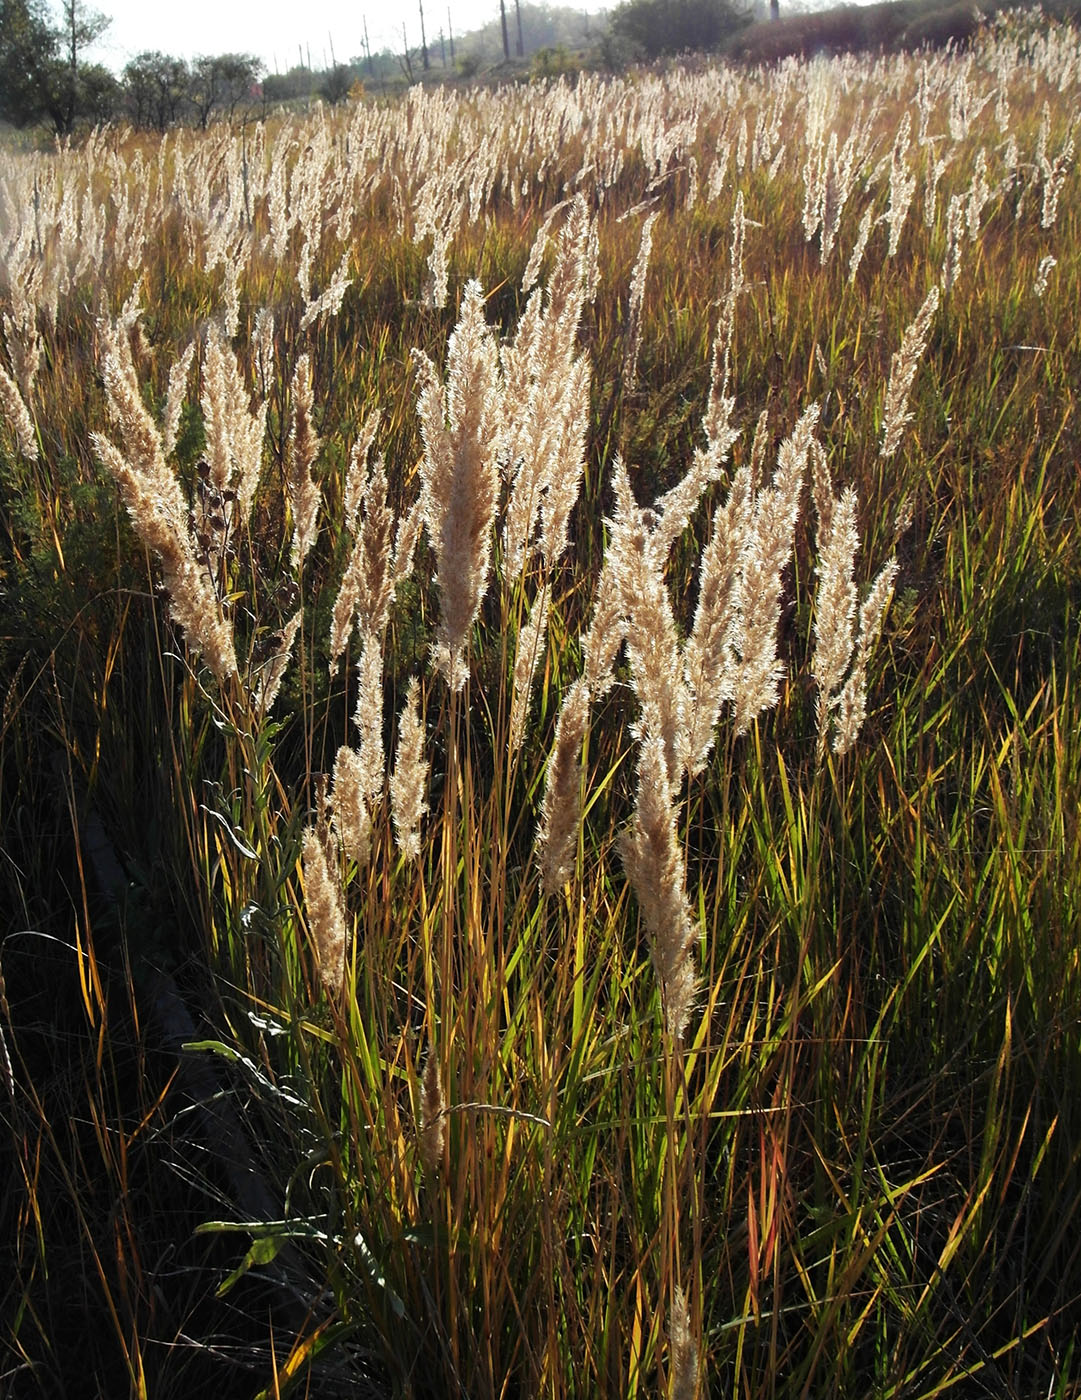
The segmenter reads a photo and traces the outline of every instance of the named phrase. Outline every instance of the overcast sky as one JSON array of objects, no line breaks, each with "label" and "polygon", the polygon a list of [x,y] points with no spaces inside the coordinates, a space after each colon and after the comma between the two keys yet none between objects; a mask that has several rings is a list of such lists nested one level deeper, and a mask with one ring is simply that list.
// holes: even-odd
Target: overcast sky
[{"label": "overcast sky", "polygon": [[[310,53],[312,67],[323,68],[334,58],[340,63],[363,53],[364,19],[373,53],[385,47],[402,49],[401,28],[404,19],[411,46],[420,44],[420,25],[416,0],[406,4],[350,3],[346,0],[208,0],[178,0],[170,5],[152,0],[89,0],[88,7],[106,15],[112,22],[91,56],[118,71],[137,53],[154,49],[181,58],[229,52],[253,53],[264,60],[269,71],[283,72],[298,63],[301,46]],[[456,35],[481,26],[500,13],[498,0],[449,0],[449,21]],[[437,43],[440,29],[448,30],[448,0],[425,0],[425,28],[429,43]],[[574,7],[594,12],[608,7],[609,0],[583,0]]]}]

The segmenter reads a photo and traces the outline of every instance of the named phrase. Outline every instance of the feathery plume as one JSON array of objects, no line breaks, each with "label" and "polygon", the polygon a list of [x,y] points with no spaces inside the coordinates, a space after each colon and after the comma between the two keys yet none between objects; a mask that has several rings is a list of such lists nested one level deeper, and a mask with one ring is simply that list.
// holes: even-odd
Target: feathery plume
[{"label": "feathery plume", "polygon": [[670,599],[663,575],[664,560],[643,511],[637,506],[624,464],[617,458],[613,473],[617,510],[611,525],[609,548],[614,579],[620,591],[622,615],[629,621],[625,637],[633,684],[642,710],[633,732],[639,736],[649,732],[662,737],[668,784],[677,789],[686,763],[688,693],[684,682],[678,634]]},{"label": "feathery plume", "polygon": [[739,568],[744,522],[738,509],[738,492],[714,512],[711,536],[701,559],[699,597],[692,630],[684,646],[683,659],[684,676],[689,696],[688,771],[692,778],[703,770],[713,743],[713,737],[723,704],[734,696],[735,672],[732,644],[735,634]]},{"label": "feathery plume", "polygon": [[829,714],[834,704],[834,697],[844,678],[852,653],[857,598],[853,577],[855,556],[859,546],[856,518],[857,499],[852,487],[846,487],[838,500],[831,501],[825,520],[820,513],[817,535],[817,587],[814,624],[815,646],[811,670],[817,684],[816,705],[819,756],[824,753]]},{"label": "feathery plume", "polygon": [[660,734],[648,729],[641,738],[638,762],[638,790],[634,817],[621,842],[623,862],[650,939],[651,953],[660,988],[666,1030],[677,1040],[682,1038],[690,1017],[696,984],[691,954],[696,932],[685,890],[685,868],[677,828],[676,811],[671,798],[665,744]]},{"label": "feathery plume", "polygon": [[555,216],[571,202],[569,198],[561,201],[549,209],[542,222],[533,243],[522,281],[522,294],[527,295],[538,280],[544,256],[549,240],[549,231]]},{"label": "feathery plume", "polygon": [[849,264],[849,280],[850,284],[854,283],[859,268],[862,262],[873,225],[873,208],[868,205],[863,214]]},{"label": "feathery plume", "polygon": [[421,1083],[419,1132],[418,1137],[421,1155],[427,1172],[434,1178],[441,1168],[445,1144],[445,1124],[446,1104],[440,1079],[438,1058],[434,1046],[429,1045]]},{"label": "feathery plume", "polygon": [[689,1312],[683,1290],[677,1285],[675,1289],[669,1328],[669,1350],[670,1354],[669,1373],[669,1400],[697,1400],[699,1363],[696,1345],[691,1332]]},{"label": "feathery plume", "polygon": [[174,451],[187,382],[197,342],[192,340],[180,357],[170,368],[163,414],[162,447],[164,455],[168,457]]},{"label": "feathery plume", "polygon": [[349,746],[341,746],[337,752],[332,781],[331,796],[333,828],[340,847],[345,856],[361,868],[366,867],[371,851],[371,820],[365,793],[367,782],[359,754]]},{"label": "feathery plume", "polygon": [[735,677],[735,734],[744,734],[758,715],[777,704],[782,669],[777,659],[777,631],[781,614],[782,574],[790,553],[798,514],[804,467],[819,414],[817,403],[804,412],[792,433],[782,444],[778,454],[778,465],[771,486],[755,496],[742,549],[739,612],[734,647],[739,659]]},{"label": "feathery plume", "polygon": [[501,445],[502,407],[496,345],[483,316],[483,294],[479,283],[471,281],[465,289],[459,321],[449,340],[445,385],[426,356],[413,352],[421,377],[418,411],[425,450],[421,465],[425,523],[436,560],[441,609],[433,651],[435,664],[453,690],[461,690],[469,674],[464,654],[468,636],[487,588],[491,551],[491,536],[499,487],[498,458]]},{"label": "feathery plume", "polygon": [[[333,671],[348,643],[354,621],[358,622],[362,634],[381,637],[386,629],[394,596],[395,580],[392,565],[393,515],[387,504],[387,484],[382,458],[377,458],[368,471],[356,510],[363,509],[363,518],[346,513],[356,539],[333,607],[330,643],[331,665]],[[350,466],[350,482],[357,475]]]},{"label": "feathery plume", "polygon": [[749,464],[750,472],[746,485],[748,501],[753,500],[761,488],[769,440],[769,416],[768,409],[763,409],[758,416],[753,437]]},{"label": "feathery plume", "polygon": [[295,571],[299,568],[315,541],[319,493],[310,471],[320,447],[320,440],[314,430],[312,415],[314,403],[309,357],[305,354],[298,358],[292,382],[292,402],[287,450],[287,485],[294,526],[290,560]]},{"label": "feathery plume", "polygon": [[896,561],[891,559],[877,575],[860,610],[858,639],[852,671],[839,697],[837,708],[838,712],[833,743],[834,752],[839,755],[846,753],[854,744],[866,715],[867,668],[869,659],[882,628],[885,612],[892,595],[898,568]]},{"label": "feathery plume", "polygon": [[418,497],[406,515],[399,519],[393,551],[393,578],[395,587],[412,573],[415,549],[424,520],[423,497]]},{"label": "feathery plume", "polygon": [[414,861],[420,859],[419,823],[429,808],[424,796],[428,778],[429,765],[424,755],[424,729],[419,706],[419,683],[415,676],[408,683],[405,701],[399,718],[398,741],[393,772],[390,779],[391,810],[397,845],[404,857]]},{"label": "feathery plume", "polygon": [[951,195],[947,213],[946,243],[947,247],[941,275],[942,288],[946,293],[951,290],[959,276],[963,243],[962,235],[964,224],[965,201],[962,195]]},{"label": "feathery plume", "polygon": [[585,664],[585,679],[592,695],[598,698],[606,694],[614,682],[614,664],[626,633],[626,624],[622,604],[622,594],[613,572],[610,556],[606,555],[597,581],[592,618],[588,631],[581,642]]},{"label": "feathery plume", "polygon": [[1050,271],[1057,265],[1057,259],[1052,255],[1046,255],[1041,259],[1033,285],[1033,293],[1038,298],[1042,298],[1047,288]]},{"label": "feathery plume", "polygon": [[563,700],[556,727],[552,751],[549,759],[535,851],[545,895],[554,894],[573,875],[581,816],[581,756],[589,710],[590,694],[586,681],[579,679],[573,683]]},{"label": "feathery plume", "polygon": [[367,414],[352,448],[345,478],[344,497],[345,522],[353,534],[357,534],[357,522],[366,494],[370,476],[368,458],[381,417],[380,410],[374,409]]},{"label": "feathery plume", "polygon": [[369,805],[373,804],[382,792],[385,778],[385,756],[383,744],[383,691],[382,687],[383,657],[381,637],[371,631],[363,635],[360,657],[358,663],[358,695],[353,721],[360,735],[359,758],[364,796]]},{"label": "feathery plume", "polygon": [[263,307],[256,312],[252,336],[253,361],[260,393],[264,399],[268,395],[274,362],[274,315],[268,308]]},{"label": "feathery plume", "polygon": [[549,567],[566,549],[569,516],[577,500],[584,464],[591,370],[587,356],[575,356],[577,332],[596,255],[590,237],[595,225],[579,195],[558,238],[555,261],[545,294],[538,288],[532,293],[514,339],[500,354],[505,412],[504,452],[511,480],[503,533],[502,575],[508,579],[521,575],[533,548],[536,523],[540,516],[540,552]]},{"label": "feathery plume", "polygon": [[102,373],[109,410],[124,439],[124,454],[105,436],[93,433],[91,440],[100,459],[118,483],[137,535],[160,560],[171,615],[182,631],[191,650],[204,658],[221,686],[238,676],[232,629],[206,568],[197,561],[187,526],[188,507],[176,478],[165,463],[161,438],[141,398],[126,335],[104,324],[100,329],[103,344]]},{"label": "feathery plume", "polygon": [[938,306],[940,295],[938,285],[932,287],[918,313],[916,319],[905,331],[900,349],[893,355],[886,395],[880,456],[886,458],[893,456],[899,446],[904,427],[914,417],[908,410],[908,400],[915,374],[925,349],[933,316]]},{"label": "feathery plume", "polygon": [[916,182],[915,174],[909,170],[907,156],[911,135],[911,113],[906,109],[897,133],[890,158],[890,189],[888,210],[886,216],[889,232],[888,257],[893,257],[898,249],[901,235],[915,190]]},{"label": "feathery plume", "polygon": [[266,659],[260,663],[258,681],[253,696],[254,706],[259,713],[266,714],[271,710],[278,694],[287,669],[292,650],[302,619],[302,610],[298,610],[280,632],[277,644]]},{"label": "feathery plume", "polygon": [[633,389],[637,375],[637,365],[641,339],[641,327],[645,290],[645,284],[652,247],[653,228],[659,215],[655,210],[649,214],[643,224],[638,255],[631,276],[628,307],[628,321],[622,371],[623,384]]},{"label": "feathery plume", "polygon": [[302,868],[309,927],[317,953],[320,977],[328,994],[332,996],[342,993],[345,981],[346,929],[345,915],[337,882],[332,880],[323,838],[314,827],[309,826],[304,833],[302,852]]},{"label": "feathery plume", "polygon": [[27,460],[32,462],[39,460],[39,450],[33,422],[15,380],[0,365],[0,408],[10,427],[20,451]]},{"label": "feathery plume", "polygon": [[512,757],[520,748],[528,715],[534,679],[542,652],[548,618],[550,597],[546,578],[530,608],[528,617],[518,633],[512,690],[512,702],[508,748]]},{"label": "feathery plume", "polygon": [[338,314],[345,294],[353,280],[346,275],[351,251],[346,249],[330,282],[320,296],[307,302],[299,324],[299,329],[302,333],[314,322],[321,324],[331,317]]}]

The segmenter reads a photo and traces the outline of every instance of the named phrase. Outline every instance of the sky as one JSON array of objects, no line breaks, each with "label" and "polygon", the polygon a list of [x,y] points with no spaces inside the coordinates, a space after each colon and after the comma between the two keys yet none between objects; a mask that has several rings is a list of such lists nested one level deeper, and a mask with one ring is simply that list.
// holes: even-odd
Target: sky
[{"label": "sky", "polygon": [[[183,58],[232,52],[251,53],[263,59],[269,72],[284,72],[299,63],[301,50],[314,68],[325,68],[333,61],[342,62],[362,54],[365,18],[371,50],[402,49],[402,21],[406,26],[410,45],[420,45],[420,26],[417,0],[405,4],[371,3],[367,6],[354,0],[206,0],[181,0],[169,5],[146,0],[89,0],[88,7],[108,17],[112,23],[88,56],[119,72],[127,61],[142,51],[155,50]],[[498,0],[449,0],[449,21],[456,35],[480,27],[499,14]],[[424,0],[425,28],[429,44],[437,43],[440,29],[448,29],[448,0]],[[610,0],[573,0],[574,6],[594,13],[609,6]],[[507,0],[508,14],[513,14],[512,0]]]}]

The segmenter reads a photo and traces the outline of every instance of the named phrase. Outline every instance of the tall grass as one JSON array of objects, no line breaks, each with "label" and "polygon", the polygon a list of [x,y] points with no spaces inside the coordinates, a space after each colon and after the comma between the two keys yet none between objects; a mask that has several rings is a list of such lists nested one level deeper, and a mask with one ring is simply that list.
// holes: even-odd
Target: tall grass
[{"label": "tall grass", "polygon": [[[145,145],[123,132],[98,133],[84,150],[5,158],[2,580],[11,621],[2,640],[3,1061],[11,1165],[3,1381],[17,1394],[81,1394],[84,1381],[149,1396],[217,1383],[255,1394],[880,1396],[1077,1394],[1079,1168],[1076,475],[1075,36],[1032,24],[987,33],[969,54],[686,72],[459,96],[414,92],[401,104]],[[74,1321],[82,1306],[107,1319],[88,1348]]]}]

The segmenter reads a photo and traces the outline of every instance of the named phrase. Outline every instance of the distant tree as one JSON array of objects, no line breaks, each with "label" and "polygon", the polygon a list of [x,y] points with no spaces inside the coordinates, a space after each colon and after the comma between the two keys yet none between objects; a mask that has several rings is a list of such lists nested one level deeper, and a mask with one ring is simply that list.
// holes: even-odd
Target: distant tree
[{"label": "distant tree", "polygon": [[352,66],[345,64],[336,64],[325,72],[320,89],[321,94],[332,106],[336,106],[348,96],[353,85],[355,75]]},{"label": "distant tree", "polygon": [[84,116],[82,97],[82,57],[84,50],[95,42],[107,28],[111,22],[107,16],[87,7],[83,0],[62,0],[60,37],[63,45],[65,61],[62,74],[58,74],[57,90],[52,104],[53,118],[58,131],[64,133],[72,131],[77,119]]},{"label": "distant tree", "polygon": [[614,35],[629,42],[640,55],[648,58],[688,51],[706,51],[716,48],[726,36],[746,22],[746,15],[730,0],[626,0],[611,15],[611,29]]},{"label": "distant tree", "polygon": [[43,0],[0,0],[0,117],[21,128],[48,119],[59,134],[69,134],[79,122],[99,122],[112,116],[117,87],[103,67],[85,63],[84,50],[102,34],[109,21],[77,0],[62,0],[60,27],[54,26]]},{"label": "distant tree", "polygon": [[51,26],[42,0],[0,0],[0,119],[20,128],[34,124],[49,114],[51,88],[59,58],[58,36]]},{"label": "distant tree", "polygon": [[472,56],[474,70],[497,63],[501,54],[505,60],[510,56],[512,20],[516,35],[520,24],[523,57],[529,57],[541,49],[562,47],[571,52],[594,46],[607,31],[606,22],[595,15],[591,17],[580,9],[529,3],[525,0],[516,0],[513,17],[505,0],[507,26],[507,47],[503,43],[503,13],[492,7],[492,17],[488,24],[462,35],[456,35],[452,61],[465,55]]},{"label": "distant tree", "polygon": [[418,0],[421,38],[422,65],[425,72],[429,71],[430,65],[426,36],[424,19],[423,0]]},{"label": "distant tree", "polygon": [[183,115],[190,87],[190,71],[187,62],[156,51],[148,51],[138,55],[125,66],[123,77],[129,116],[135,126],[155,129],[162,132],[179,121]]},{"label": "distant tree", "polygon": [[102,64],[82,64],[79,71],[79,96],[78,111],[81,118],[95,125],[102,125],[115,119],[122,106],[123,96],[123,87],[112,71]]},{"label": "distant tree", "polygon": [[284,74],[267,75],[262,82],[264,104],[287,102],[311,97],[313,89],[313,75],[307,68],[297,65]]},{"label": "distant tree", "polygon": [[206,56],[195,59],[191,67],[188,90],[188,98],[201,127],[206,128],[214,111],[221,111],[231,119],[238,105],[250,99],[263,71],[262,61],[251,55],[229,53],[215,56]]}]

